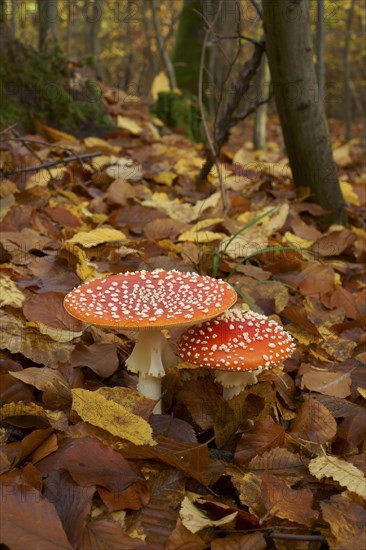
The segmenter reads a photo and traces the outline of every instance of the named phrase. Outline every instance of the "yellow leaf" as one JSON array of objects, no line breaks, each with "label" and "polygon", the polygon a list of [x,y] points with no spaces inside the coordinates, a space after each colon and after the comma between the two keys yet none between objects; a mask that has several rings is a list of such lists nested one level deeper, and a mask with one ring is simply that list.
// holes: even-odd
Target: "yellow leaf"
[{"label": "yellow leaf", "polygon": [[223,222],[225,220],[222,218],[207,218],[205,219],[200,221],[196,223],[192,229],[199,231],[207,227]]},{"label": "yellow leaf", "polygon": [[73,398],[73,403],[72,407],[83,420],[93,425],[103,429],[114,435],[132,442],[136,445],[155,445],[152,435],[152,428],[144,419],[132,413],[125,407],[119,403],[112,400],[108,399],[96,391],[91,391],[77,388],[72,390]]},{"label": "yellow leaf", "polygon": [[91,159],[91,163],[93,167],[95,170],[99,170],[103,167],[110,164],[110,156],[106,155],[102,155]]},{"label": "yellow leaf", "polygon": [[201,530],[208,527],[216,527],[228,524],[236,518],[238,512],[232,513],[218,520],[212,520],[202,511],[198,509],[188,497],[185,497],[182,502],[180,512],[180,516],[182,520],[183,525],[192,533],[196,533]]},{"label": "yellow leaf", "polygon": [[57,167],[48,169],[50,170],[43,169],[39,170],[30,176],[27,180],[25,188],[27,190],[37,186],[46,187],[52,179],[60,178],[64,174],[66,170],[66,166],[61,166]]},{"label": "yellow leaf", "polygon": [[365,388],[357,387],[357,390],[364,399],[366,399],[366,390]]},{"label": "yellow leaf", "polygon": [[64,250],[73,254],[77,258],[78,262],[76,270],[77,274],[82,281],[87,281],[95,279],[98,275],[97,270],[97,266],[93,263],[87,259],[85,251],[78,246],[74,244],[68,242],[64,242],[62,246]]},{"label": "yellow leaf", "polygon": [[19,402],[13,402],[2,405],[0,409],[0,413],[5,417],[12,416],[27,416],[31,415],[45,417],[47,416],[45,410],[40,405],[31,402],[27,403]]},{"label": "yellow leaf", "polygon": [[309,248],[313,245],[315,241],[310,241],[302,238],[289,232],[285,232],[283,239],[284,242],[289,244],[292,246],[297,249],[304,248]]},{"label": "yellow leaf", "polygon": [[7,305],[12,306],[16,308],[22,307],[25,300],[24,294],[18,289],[16,285],[11,278],[4,274],[0,274],[0,307]]},{"label": "yellow leaf", "polygon": [[125,234],[120,231],[113,228],[101,227],[94,230],[83,232],[82,231],[76,234],[70,239],[65,242],[72,244],[79,244],[86,248],[93,247],[103,243],[126,240]]},{"label": "yellow leaf", "polygon": [[319,456],[311,460],[309,464],[309,472],[319,480],[325,477],[330,477],[338,482],[342,486],[355,493],[365,499],[366,499],[366,479],[361,471],[353,465],[337,457],[326,455],[324,456]]},{"label": "yellow leaf", "polygon": [[162,71],[154,78],[151,89],[151,94],[155,102],[158,98],[159,91],[160,92],[168,92],[170,91],[170,87],[169,80],[164,71]]},{"label": "yellow leaf", "polygon": [[[104,139],[92,136],[93,137],[88,137],[84,139],[85,148],[87,152],[100,152],[106,155],[115,155],[121,152],[121,147],[113,145]],[[108,160],[109,162],[109,157]]]},{"label": "yellow leaf", "polygon": [[83,331],[74,332],[70,330],[66,330],[49,326],[41,322],[29,322],[25,325],[29,327],[34,327],[38,329],[40,333],[49,336],[53,340],[61,343],[68,342],[74,339],[82,336]]},{"label": "yellow leaf", "polygon": [[353,189],[352,185],[348,182],[344,181],[340,181],[340,185],[342,193],[344,198],[348,203],[353,205],[360,206],[361,202],[359,197],[355,191]]},{"label": "yellow leaf", "polygon": [[36,128],[38,132],[45,136],[49,139],[54,142],[61,141],[65,141],[76,142],[77,140],[73,135],[69,134],[48,126],[44,124],[37,120],[35,120],[34,123]]},{"label": "yellow leaf", "polygon": [[166,193],[155,193],[152,195],[152,199],[142,201],[143,205],[163,210],[174,220],[188,223],[195,220],[200,217],[202,213],[209,208],[214,208],[219,204],[220,198],[220,192],[216,192],[206,199],[200,200],[194,205],[179,202],[179,200],[175,199],[171,201]]},{"label": "yellow leaf", "polygon": [[167,185],[168,186],[172,186],[173,183],[176,177],[176,174],[172,172],[160,172],[153,177],[153,181],[159,184]]},{"label": "yellow leaf", "polygon": [[349,142],[341,146],[334,149],[333,152],[333,156],[335,163],[339,166],[344,167],[352,164],[353,161],[351,156],[350,155],[350,150],[351,146],[358,140],[350,140]]},{"label": "yellow leaf", "polygon": [[186,232],[180,235],[178,241],[187,241],[200,243],[204,243],[211,242],[217,240],[222,240],[223,238],[227,238],[227,235],[223,233],[219,233],[210,231],[197,231],[192,229],[192,230]]},{"label": "yellow leaf", "polygon": [[134,135],[138,135],[142,133],[142,129],[140,125],[134,120],[130,118],[118,115],[117,120],[117,127],[128,131],[132,134]]}]

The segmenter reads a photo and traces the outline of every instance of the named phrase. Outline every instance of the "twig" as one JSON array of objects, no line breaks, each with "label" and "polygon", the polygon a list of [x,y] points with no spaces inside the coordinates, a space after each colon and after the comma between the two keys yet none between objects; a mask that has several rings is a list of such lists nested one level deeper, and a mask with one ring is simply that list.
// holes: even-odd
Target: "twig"
[{"label": "twig", "polygon": [[[11,133],[16,137],[12,138],[9,138],[8,141],[12,141],[16,140],[21,142],[24,147],[34,156],[39,163],[42,163],[42,158],[28,145],[27,140],[23,139],[20,135],[16,130],[14,127],[12,130],[11,128]],[[49,169],[50,168],[46,168],[48,173],[51,178],[53,176],[52,175]]]},{"label": "twig", "polygon": [[16,175],[20,173],[33,172],[43,169],[45,169],[56,166],[59,164],[63,164],[76,160],[97,157],[103,154],[100,152],[94,152],[92,153],[87,153],[82,155],[76,156],[72,156],[59,160],[42,164],[35,167],[30,167],[22,169],[11,171],[3,171],[3,175]]},{"label": "twig", "polygon": [[255,45],[260,45],[259,41],[245,35],[239,34],[231,36],[225,36],[217,34],[214,38],[212,42],[217,42],[221,40],[227,40],[242,39],[247,41]]},{"label": "twig", "polygon": [[256,111],[258,107],[269,102],[271,99],[273,95],[272,90],[270,94],[266,99],[256,103],[254,106],[245,110],[240,114],[233,117],[233,120],[235,124],[243,120]]},{"label": "twig", "polygon": [[205,56],[206,49],[209,35],[211,31],[211,27],[213,28],[221,12],[223,0],[220,1],[217,12],[214,19],[211,24],[212,25],[207,28],[202,46],[201,55],[199,73],[198,96],[199,108],[207,140],[210,148],[212,159],[212,165],[215,164],[219,180],[220,189],[223,208],[223,211],[226,211],[228,205],[227,202],[226,191],[217,157],[215,147],[208,126],[205,116],[203,101],[203,76]]},{"label": "twig", "polygon": [[227,141],[231,129],[236,123],[234,113],[243,97],[249,88],[252,79],[260,65],[263,53],[265,49],[265,41],[263,36],[259,43],[254,45],[254,50],[252,56],[244,65],[239,75],[237,83],[232,99],[227,105],[225,111],[221,117],[217,127],[217,131],[215,137],[215,142],[214,155],[210,149],[207,156],[206,162],[201,171],[200,176],[202,179],[206,179],[211,169],[215,162],[215,158],[219,153],[223,144]]},{"label": "twig", "polygon": [[298,535],[292,534],[276,533],[272,533],[272,532],[268,534],[268,536],[274,539],[290,540],[299,541],[313,541],[326,542],[326,540],[324,536],[320,535]]}]

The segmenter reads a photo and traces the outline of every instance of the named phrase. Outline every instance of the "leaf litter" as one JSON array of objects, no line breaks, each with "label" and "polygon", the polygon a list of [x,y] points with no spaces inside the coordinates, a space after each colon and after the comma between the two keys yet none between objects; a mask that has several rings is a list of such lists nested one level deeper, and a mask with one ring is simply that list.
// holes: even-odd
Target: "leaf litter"
[{"label": "leaf litter", "polygon": [[[241,148],[230,142],[223,152],[221,166],[228,191],[229,207],[223,214],[216,172],[212,171],[206,191],[195,185],[203,160],[203,147],[167,130],[147,113],[145,104],[111,103],[105,90],[106,101],[119,129],[104,140],[91,135],[82,141],[39,123],[36,135],[24,136],[54,167],[31,172],[9,173],[0,186],[1,269],[0,273],[1,333],[1,441],[0,452],[2,504],[2,543],[15,550],[27,547],[87,550],[104,548],[149,549],[203,548],[282,548],[273,536],[297,535],[308,549],[312,535],[331,548],[358,548],[365,535],[365,383],[366,367],[365,232],[362,222],[362,164],[356,157],[349,164],[349,143],[335,150],[342,190],[349,205],[349,227],[321,227],[321,208],[296,195],[287,162],[278,146],[257,156],[246,142]],[[194,271],[228,280],[238,291],[239,301],[277,320],[295,337],[297,350],[280,371],[262,373],[258,383],[227,402],[208,372],[181,364],[163,380],[163,416],[151,415],[154,403],[136,392],[136,377],[127,372],[124,362],[133,348],[131,335],[84,325],[69,316],[62,307],[63,296],[79,283],[117,272],[158,268]],[[20,143],[4,143],[0,151],[2,164],[12,159],[23,168],[34,167],[34,156]],[[56,146],[68,147],[77,160],[63,164],[64,151]],[[240,165],[250,163],[257,168],[243,175]],[[171,332],[172,347],[180,333]],[[51,140],[49,147],[36,141]]]}]

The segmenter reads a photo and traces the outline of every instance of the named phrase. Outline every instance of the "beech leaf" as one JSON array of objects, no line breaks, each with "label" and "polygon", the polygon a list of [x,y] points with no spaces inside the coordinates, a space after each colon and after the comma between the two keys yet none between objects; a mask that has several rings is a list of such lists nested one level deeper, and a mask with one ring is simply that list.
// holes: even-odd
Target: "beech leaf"
[{"label": "beech leaf", "polygon": [[325,477],[329,477],[337,481],[342,486],[355,493],[365,499],[366,499],[366,479],[362,472],[352,464],[349,463],[335,456],[326,455],[324,456],[319,456],[311,460],[309,464],[309,470],[311,474],[320,480]]}]

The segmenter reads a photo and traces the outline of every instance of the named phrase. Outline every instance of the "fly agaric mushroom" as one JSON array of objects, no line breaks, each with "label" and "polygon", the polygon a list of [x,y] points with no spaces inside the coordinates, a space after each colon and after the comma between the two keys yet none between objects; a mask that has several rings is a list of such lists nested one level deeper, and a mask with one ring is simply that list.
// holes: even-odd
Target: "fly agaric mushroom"
[{"label": "fly agaric mushroom", "polygon": [[223,387],[223,396],[227,401],[238,394],[247,386],[257,383],[257,376],[263,369],[268,369],[281,363],[287,358],[291,356],[295,348],[292,336],[283,329],[278,323],[252,311],[244,311],[238,308],[233,308],[220,316],[200,324],[185,331],[178,341],[177,348],[178,354],[183,360],[199,366],[215,370],[215,378]]},{"label": "fly agaric mushroom", "polygon": [[[127,330],[136,331],[138,335],[134,350],[125,363],[130,371],[139,373],[138,390],[145,396],[158,401],[161,396],[161,379],[165,374],[162,358],[167,345],[161,329],[187,326],[217,316],[236,302],[236,292],[226,282],[193,273],[185,273],[174,270],[168,271],[158,269],[151,272],[143,271],[122,273],[85,283],[76,288],[66,295],[64,305],[69,314],[85,322]],[[159,402],[153,412],[161,412],[161,406]]]}]

